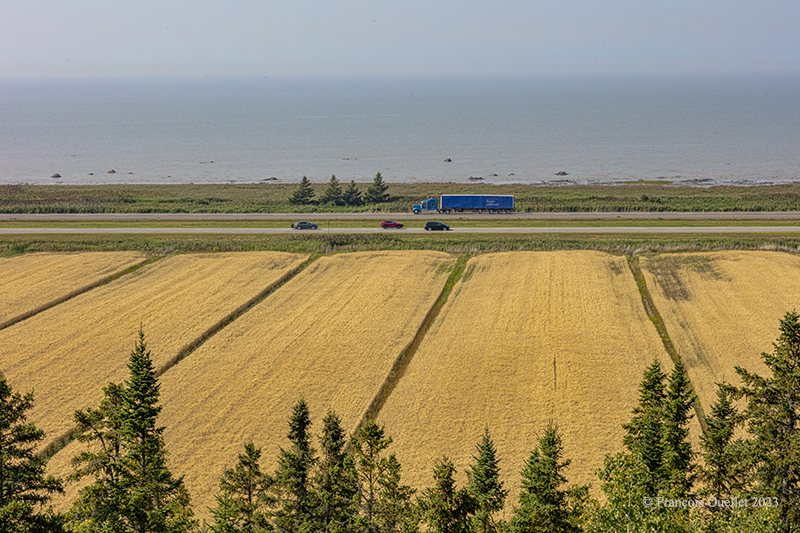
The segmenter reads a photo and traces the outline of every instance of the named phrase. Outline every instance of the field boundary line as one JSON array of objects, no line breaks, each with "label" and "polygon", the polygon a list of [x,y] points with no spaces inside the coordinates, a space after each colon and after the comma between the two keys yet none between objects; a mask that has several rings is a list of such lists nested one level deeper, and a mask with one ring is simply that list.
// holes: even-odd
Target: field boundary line
[{"label": "field boundary line", "polygon": [[381,387],[360,420],[355,432],[362,428],[367,422],[376,420],[382,408],[403,376],[421,343],[446,302],[450,293],[464,273],[467,261],[472,257],[469,253],[459,256],[439,296],[424,318],[413,339],[400,353],[395,360]]},{"label": "field boundary line", "polygon": [[[665,349],[674,363],[682,361],[680,355],[677,351],[669,335],[664,322],[652,298],[644,276],[639,263],[639,257],[634,255],[628,255],[627,262],[637,284],[645,311],[656,329]],[[689,383],[691,392],[694,394],[695,398],[693,405],[694,410],[702,431],[705,435],[707,428],[705,413],[693,383],[687,373],[687,379]]]},{"label": "field boundary line", "polygon": [[96,288],[112,282],[126,275],[134,272],[166,256],[166,254],[148,258],[141,262],[126,268],[88,285],[77,289],[48,303],[42,305],[37,308],[14,317],[0,324],[0,331],[29,318]]},{"label": "field boundary line", "polygon": [[221,319],[202,333],[199,337],[184,346],[169,360],[156,371],[156,378],[160,376],[196,350],[212,337],[276,291],[318,259],[321,254],[313,254],[299,265],[271,284],[252,298]]},{"label": "field boundary line", "polygon": [[[209,339],[277,290],[319,258],[323,254],[315,254],[310,256],[299,265],[265,288],[252,298],[221,319],[202,333],[195,339],[182,347],[178,352],[155,372],[156,378],[158,378],[192,353]],[[77,427],[73,427],[36,454],[47,461],[73,440],[76,434],[81,430]]]}]

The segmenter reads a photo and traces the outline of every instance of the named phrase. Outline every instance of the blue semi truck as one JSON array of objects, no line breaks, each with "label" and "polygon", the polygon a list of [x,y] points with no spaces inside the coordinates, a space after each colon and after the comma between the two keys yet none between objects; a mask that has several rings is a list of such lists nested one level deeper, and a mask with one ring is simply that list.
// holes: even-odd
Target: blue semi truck
[{"label": "blue semi truck", "polygon": [[440,200],[434,197],[426,200],[419,204],[413,204],[412,209],[414,214],[425,212],[429,213],[434,212],[445,214],[453,212],[458,212],[473,211],[479,213],[486,211],[490,213],[504,213],[511,212],[514,208],[514,195],[474,195],[452,194],[450,195],[442,195]]}]

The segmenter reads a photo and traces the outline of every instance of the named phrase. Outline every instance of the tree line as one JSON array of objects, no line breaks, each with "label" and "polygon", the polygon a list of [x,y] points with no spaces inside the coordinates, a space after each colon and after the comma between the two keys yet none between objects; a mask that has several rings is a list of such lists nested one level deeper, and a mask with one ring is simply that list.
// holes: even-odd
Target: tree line
[{"label": "tree line", "polygon": [[797,313],[789,312],[780,322],[780,334],[772,352],[761,355],[771,375],[764,377],[736,366],[741,385],[720,384],[697,451],[690,444],[689,428],[696,399],[680,360],[667,375],[656,360],[645,370],[639,389],[639,401],[624,429],[621,452],[607,456],[597,473],[603,498],[591,498],[588,486],[570,486],[565,475],[571,460],[565,458],[561,434],[552,421],[544,429],[520,472],[519,495],[508,520],[499,519],[509,492],[500,477],[500,462],[488,426],[479,437],[464,487],[456,485],[457,466],[445,455],[433,467],[433,484],[419,492],[402,482],[402,466],[390,449],[392,439],[382,426],[371,420],[348,438],[335,411],[327,412],[315,437],[308,405],[302,397],[294,406],[288,422],[288,447],[280,449],[274,473],[261,471],[261,448],[246,442],[237,462],[222,474],[210,525],[197,524],[182,477],[175,477],[166,466],[167,452],[157,418],[159,414],[159,385],[142,331],[128,361],[129,379],[120,384],[109,383],[99,406],[74,413],[80,430],[75,438],[88,445],[73,461],[74,470],[67,480],[85,480],[85,486],[66,513],[55,513],[48,504],[54,495],[63,492],[63,480],[45,474],[45,459],[35,454],[35,446],[45,435],[25,418],[33,403],[33,393],[15,393],[0,373],[0,533],[78,532],[127,533],[174,532],[257,533],[269,531],[307,533],[410,533],[424,531],[443,533],[715,532],[800,532],[800,324]]},{"label": "tree line", "polygon": [[388,202],[391,198],[387,192],[388,186],[383,180],[382,176],[379,171],[372,182],[363,194],[353,179],[347,188],[343,188],[336,176],[332,175],[325,190],[317,201],[313,200],[315,193],[310,180],[304,175],[297,188],[289,198],[289,202],[294,205],[306,205],[314,203],[336,206],[361,206],[367,204],[376,204]]}]

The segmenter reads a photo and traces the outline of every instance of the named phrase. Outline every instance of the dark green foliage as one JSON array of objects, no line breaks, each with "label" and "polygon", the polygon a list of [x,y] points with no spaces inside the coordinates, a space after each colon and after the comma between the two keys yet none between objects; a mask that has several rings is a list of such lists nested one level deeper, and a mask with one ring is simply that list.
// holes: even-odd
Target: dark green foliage
[{"label": "dark green foliage", "polygon": [[368,421],[351,439],[351,445],[356,462],[358,476],[359,498],[359,507],[363,516],[365,531],[377,531],[376,519],[374,513],[379,494],[379,483],[386,470],[386,463],[381,454],[392,442],[391,437],[385,436],[384,428],[373,421]]},{"label": "dark green foliage", "polygon": [[503,488],[503,484],[499,477],[499,461],[496,455],[496,451],[487,426],[484,431],[481,441],[477,446],[477,455],[472,457],[476,462],[467,470],[468,480],[468,489],[475,501],[476,509],[473,521],[473,530],[477,533],[489,533],[498,530],[498,525],[494,519],[495,514],[503,509],[508,491]]},{"label": "dark green foliage", "polygon": [[78,439],[96,445],[73,460],[77,467],[74,477],[94,476],[94,483],[83,489],[69,514],[71,528],[77,531],[94,530],[144,533],[179,532],[188,531],[195,525],[189,505],[189,497],[181,478],[175,480],[166,467],[166,454],[162,434],[164,428],[156,425],[159,412],[159,387],[143,333],[140,329],[137,344],[129,359],[130,378],[122,385],[111,384],[104,389],[106,396],[98,410],[77,411],[75,417],[81,428]]},{"label": "dark green foliage", "polygon": [[309,409],[304,399],[301,398],[295,405],[289,423],[288,437],[291,445],[288,450],[281,449],[278,460],[278,468],[274,477],[273,491],[277,497],[280,507],[274,514],[274,525],[278,531],[290,532],[313,531],[316,524],[317,506],[312,489],[312,473],[317,461],[311,439],[311,423]]},{"label": "dark green foliage", "polygon": [[639,389],[639,404],[634,408],[631,422],[622,426],[627,432],[622,441],[630,452],[644,465],[647,476],[645,492],[649,494],[657,494],[664,467],[664,447],[662,431],[662,422],[665,398],[665,387],[664,382],[666,377],[662,371],[659,363],[656,359],[645,371],[644,377]]},{"label": "dark green foliage", "polygon": [[310,181],[306,176],[303,176],[302,180],[295,191],[289,199],[289,203],[293,205],[306,205],[312,203],[312,198],[314,197],[315,193]]},{"label": "dark green foliage", "polygon": [[345,205],[355,207],[359,206],[364,205],[364,200],[361,192],[358,188],[354,180],[352,180],[348,186],[344,191],[342,195],[342,199]]},{"label": "dark green foliage", "polygon": [[388,185],[384,183],[381,173],[378,171],[372,183],[367,190],[364,198],[366,203],[371,204],[384,203],[389,201],[389,196],[386,192],[388,188]]},{"label": "dark green foliage", "polygon": [[423,520],[429,527],[428,531],[439,533],[468,533],[471,529],[471,519],[475,509],[475,502],[466,488],[457,489],[454,478],[455,468],[452,462],[448,457],[444,456],[434,467],[434,486],[424,490],[419,499],[419,504],[423,514]]},{"label": "dark green foliage", "polygon": [[259,533],[273,530],[269,518],[269,510],[275,503],[269,492],[273,482],[269,475],[262,473],[259,464],[261,450],[256,448],[251,441],[245,445],[244,454],[239,455],[238,462],[233,469],[226,470],[220,482],[221,493],[216,496],[218,504],[216,509],[212,510],[215,524],[210,529],[215,533]]},{"label": "dark green foliage", "polygon": [[26,422],[26,413],[33,405],[33,393],[29,392],[23,396],[17,392],[13,392],[4,375],[0,372],[0,533],[48,533],[60,530],[58,518],[44,509],[52,494],[63,492],[61,479],[45,475],[45,461],[34,453],[35,445],[44,438],[44,432],[36,427],[33,423]]},{"label": "dark green foliage", "polygon": [[780,530],[786,533],[800,529],[800,325],[797,312],[788,312],[780,322],[780,334],[772,353],[762,353],[763,360],[771,373],[771,377],[764,377],[737,366],[736,371],[744,384],[740,387],[728,387],[734,399],[746,399],[747,406],[743,414],[751,438],[746,441],[747,452],[755,467],[755,483],[752,490],[753,495],[777,498]]},{"label": "dark green foliage", "polygon": [[332,175],[328,186],[319,199],[320,204],[328,204],[338,206],[345,205],[346,203],[344,199],[341,185],[335,175]]},{"label": "dark green foliage", "polygon": [[584,502],[588,497],[588,485],[570,489],[563,489],[567,481],[563,471],[570,465],[570,460],[563,460],[563,443],[557,427],[550,423],[539,441],[539,446],[533,450],[522,472],[522,485],[519,497],[519,506],[514,508],[514,513],[508,524],[508,531],[515,533],[576,533],[580,531],[580,524]]},{"label": "dark green foliage", "polygon": [[662,431],[663,449],[663,465],[665,473],[665,481],[670,495],[676,498],[685,499],[689,497],[696,478],[694,460],[696,454],[693,450],[689,441],[689,425],[693,416],[693,407],[696,397],[692,390],[682,362],[677,360],[669,380],[664,405]]},{"label": "dark green foliage", "polygon": [[327,533],[344,533],[356,530],[358,510],[358,482],[353,457],[345,451],[346,438],[339,417],[330,410],[323,420],[323,427],[320,439],[320,455],[319,466],[315,479],[315,492],[319,507],[320,531]]},{"label": "dark green foliage", "polygon": [[379,480],[378,498],[373,509],[373,514],[378,530],[383,533],[417,533],[420,519],[418,511],[412,500],[415,490],[410,487],[401,483],[401,466],[393,453],[383,461],[384,468]]}]

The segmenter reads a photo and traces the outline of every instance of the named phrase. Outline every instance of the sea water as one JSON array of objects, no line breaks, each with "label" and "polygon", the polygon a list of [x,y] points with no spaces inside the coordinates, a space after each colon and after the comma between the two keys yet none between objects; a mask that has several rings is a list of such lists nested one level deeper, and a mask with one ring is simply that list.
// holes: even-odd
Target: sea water
[{"label": "sea water", "polygon": [[367,182],[379,171],[388,182],[466,182],[545,184],[615,184],[640,180],[705,186],[719,184],[746,185],[800,181],[800,75],[780,74],[493,77],[427,77],[251,79],[0,80],[0,184],[219,183],[297,182],[304,176],[321,183],[334,174],[343,182]]}]

